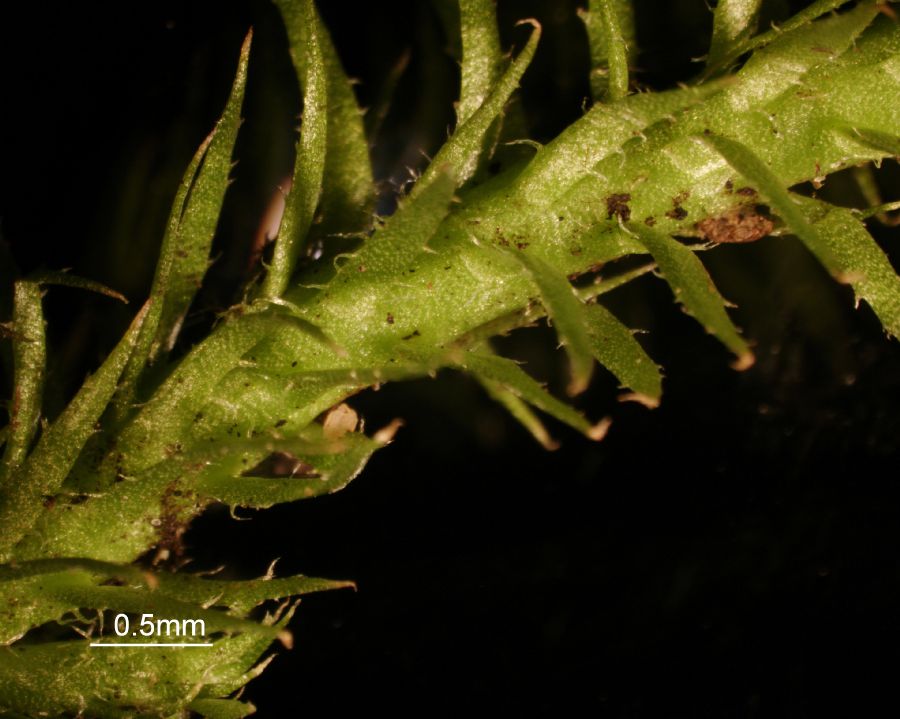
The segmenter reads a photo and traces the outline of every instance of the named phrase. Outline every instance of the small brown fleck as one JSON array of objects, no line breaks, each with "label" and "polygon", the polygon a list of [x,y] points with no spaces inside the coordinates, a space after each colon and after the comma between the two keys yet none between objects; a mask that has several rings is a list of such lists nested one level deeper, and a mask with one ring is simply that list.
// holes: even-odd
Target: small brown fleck
[{"label": "small brown fleck", "polygon": [[500,237],[497,243],[504,247],[509,247],[510,245],[509,241],[504,237]]},{"label": "small brown fleck", "polygon": [[629,221],[631,216],[631,209],[627,203],[631,201],[631,195],[627,193],[610,194],[606,199],[606,203],[608,215],[606,219],[612,219],[614,216],[624,222]]},{"label": "small brown fleck", "polygon": [[732,193],[734,188],[733,181],[730,179],[726,181],[724,186],[726,193]]},{"label": "small brown fleck", "polygon": [[750,187],[741,187],[736,190],[736,194],[746,197],[755,197],[758,193],[754,188]]},{"label": "small brown fleck", "polygon": [[392,325],[393,323],[394,325],[394,316],[390,313],[388,313],[386,319],[387,323]]},{"label": "small brown fleck", "polygon": [[677,206],[667,212],[666,211],[666,216],[670,218],[678,221],[682,220],[688,216],[688,212],[681,206]]},{"label": "small brown fleck", "polygon": [[191,498],[191,493],[178,491],[178,482],[172,482],[166,488],[161,498],[160,505],[160,516],[152,523],[156,530],[158,540],[156,557],[153,563],[157,564],[169,560],[176,561],[180,559],[184,552],[182,537],[187,528],[188,521],[185,513],[190,512]]},{"label": "small brown fleck", "polygon": [[656,223],[656,219],[652,216],[649,216],[645,218],[644,223],[649,227],[653,227]]},{"label": "small brown fleck", "polygon": [[816,190],[820,189],[824,184],[825,180],[825,176],[822,176],[820,164],[817,161],[815,164],[815,176],[812,178],[811,182],[813,186]]},{"label": "small brown fleck", "polygon": [[416,329],[411,333],[401,338],[403,340],[409,340],[415,337],[420,336],[420,332]]},{"label": "small brown fleck", "polygon": [[706,219],[700,222],[696,226],[704,239],[717,243],[744,243],[756,241],[770,234],[774,226],[770,219],[758,213],[757,209],[751,205],[745,205],[731,210],[720,216]]},{"label": "small brown fleck", "polygon": [[523,250],[527,248],[530,244],[527,242],[516,242],[516,246],[519,250]]}]

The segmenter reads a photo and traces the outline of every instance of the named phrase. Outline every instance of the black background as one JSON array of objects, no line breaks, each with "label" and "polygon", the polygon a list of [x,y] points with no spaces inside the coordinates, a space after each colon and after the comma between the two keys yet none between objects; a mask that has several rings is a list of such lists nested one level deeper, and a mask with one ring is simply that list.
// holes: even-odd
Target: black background
[{"label": "black background", "polygon": [[[610,296],[608,306],[631,326],[648,329],[644,346],[666,368],[665,399],[657,411],[616,402],[615,380],[601,371],[579,406],[592,417],[613,416],[608,439],[596,445],[551,422],[562,449],[545,453],[468,379],[454,374],[385,388],[353,400],[371,429],[402,416],[408,425],[351,486],[337,495],[257,513],[242,523],[213,510],[187,536],[197,568],[227,564],[234,576],[258,576],[279,556],[278,572],[355,579],[359,589],[308,597],[291,623],[297,642],[245,691],[264,717],[350,709],[443,713],[484,708],[552,715],[577,707],[607,717],[819,716],[859,710],[897,685],[900,501],[896,471],[900,439],[900,352],[865,306],[854,311],[850,292],[831,282],[791,238],[768,238],[751,246],[722,248],[703,257],[724,294],[740,306],[733,315],[756,346],[758,364],[742,374],[729,369],[729,355],[674,305],[665,284],[649,275]],[[277,16],[265,3],[183,2],[3,6],[2,228],[21,270],[71,267],[140,299],[147,290],[166,214],[179,174],[222,108],[245,28],[255,25],[254,57],[234,180],[216,242],[217,263],[196,311],[197,332],[233,299],[248,244],[266,196],[291,163],[291,126],[299,104]],[[437,16],[427,3],[319,3],[363,106],[376,105],[388,73],[406,50],[411,57],[374,146],[373,161],[389,207],[392,189],[441,144],[450,124],[458,74]],[[588,91],[586,43],[571,3],[500,2],[504,46],[522,43],[512,21],[534,15],[544,24],[545,38],[524,84],[523,101],[535,137],[546,141],[579,116]],[[46,299],[53,348],[50,404],[58,406],[113,343],[131,310],[60,288]],[[639,4],[640,82],[661,89],[690,77],[704,51],[710,18],[703,1]],[[557,390],[564,386],[563,364],[549,329],[516,333],[502,347]],[[849,204],[859,200],[843,178],[832,180],[833,199]],[[897,167],[891,162],[879,176],[889,198],[897,197]],[[896,266],[898,231],[878,231]]]}]

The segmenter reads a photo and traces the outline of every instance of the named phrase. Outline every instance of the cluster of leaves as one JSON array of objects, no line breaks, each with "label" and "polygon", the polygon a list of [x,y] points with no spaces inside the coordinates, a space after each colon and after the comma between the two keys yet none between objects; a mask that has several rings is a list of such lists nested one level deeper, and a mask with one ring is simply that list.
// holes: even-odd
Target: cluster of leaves
[{"label": "cluster of leaves", "polygon": [[[890,335],[900,335],[900,280],[866,229],[862,213],[796,194],[789,188],[851,166],[900,155],[900,30],[878,4],[866,1],[830,16],[844,2],[819,0],[779,28],[756,34],[761,0],[719,0],[707,68],[694,84],[668,92],[630,94],[629,64],[636,50],[631,2],[594,0],[583,14],[591,46],[593,107],[555,140],[491,173],[485,168],[517,138],[504,112],[538,45],[541,28],[531,21],[529,40],[513,60],[503,58],[491,0],[458,0],[462,79],[456,129],[388,219],[373,217],[375,194],[360,111],[326,30],[311,0],[275,0],[284,18],[304,105],[293,176],[264,274],[204,340],[177,362],[167,360],[204,273],[230,172],[250,52],[248,35],[224,114],[185,172],[169,219],[150,296],[118,345],[52,424],[42,418],[42,389],[46,350],[41,298],[45,285],[76,280],[59,274],[17,279],[13,317],[7,328],[14,350],[15,374],[0,475],[0,635],[0,705],[21,716],[81,714],[239,717],[253,711],[233,695],[267,663],[256,663],[275,638],[288,644],[289,601],[253,620],[260,603],[349,584],[301,577],[232,582],[147,568],[150,561],[177,557],[185,526],[213,502],[258,509],[339,490],[357,475],[373,452],[391,440],[395,426],[365,436],[343,399],[380,383],[459,369],[472,375],[546,447],[554,445],[535,408],[599,440],[609,420],[590,420],[545,389],[516,363],[491,351],[490,338],[547,317],[569,356],[571,396],[587,388],[597,361],[614,373],[630,398],[655,407],[662,393],[661,371],[625,326],[596,300],[609,290],[653,270],[667,282],[680,305],[735,354],[737,369],[752,365],[753,355],[698,256],[713,245],[781,233],[795,234],[831,273],[870,305]],[[103,650],[88,646],[111,636],[103,621],[112,612],[205,619],[211,649]],[[615,262],[635,256],[647,259],[635,267]],[[357,238],[352,250],[331,238]]]}]

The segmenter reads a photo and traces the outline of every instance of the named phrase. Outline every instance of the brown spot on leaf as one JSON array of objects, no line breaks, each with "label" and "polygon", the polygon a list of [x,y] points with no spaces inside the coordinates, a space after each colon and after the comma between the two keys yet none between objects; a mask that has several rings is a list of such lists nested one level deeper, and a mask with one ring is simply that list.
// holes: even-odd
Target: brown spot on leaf
[{"label": "brown spot on leaf", "polygon": [[184,548],[182,537],[187,528],[189,522],[185,519],[187,505],[192,503],[191,493],[179,489],[178,482],[172,482],[165,489],[160,501],[160,517],[152,523],[156,530],[158,538],[156,558],[154,564],[164,561],[180,560],[184,553]]},{"label": "brown spot on leaf", "polygon": [[758,212],[753,205],[745,205],[733,209],[720,216],[706,219],[700,222],[696,226],[704,239],[717,243],[744,243],[756,241],[770,234],[773,228],[773,224],[771,220]]},{"label": "brown spot on leaf", "polygon": [[758,193],[754,188],[750,187],[741,187],[736,190],[736,194],[746,197],[756,197]]},{"label": "brown spot on leaf", "polygon": [[394,324],[394,316],[390,313],[388,313],[386,318],[386,322],[391,325]]},{"label": "brown spot on leaf", "polygon": [[681,191],[672,198],[673,209],[666,212],[666,216],[677,221],[682,220],[687,217],[688,213],[685,209],[681,207],[682,203],[687,200],[690,195],[689,191]]},{"label": "brown spot on leaf", "polygon": [[610,194],[606,199],[606,205],[608,214],[607,218],[611,220],[614,216],[624,222],[629,221],[631,216],[631,209],[627,203],[631,200],[631,195],[627,193]]},{"label": "brown spot on leaf", "polygon": [[656,223],[656,219],[652,216],[649,216],[645,218],[644,223],[649,227],[653,227]]}]

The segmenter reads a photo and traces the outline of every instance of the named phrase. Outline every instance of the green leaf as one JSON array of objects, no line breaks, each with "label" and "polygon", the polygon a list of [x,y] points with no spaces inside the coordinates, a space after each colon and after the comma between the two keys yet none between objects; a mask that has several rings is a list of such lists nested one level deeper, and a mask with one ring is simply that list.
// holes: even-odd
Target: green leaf
[{"label": "green leaf", "polygon": [[849,127],[847,128],[841,128],[841,132],[849,139],[874,149],[886,155],[900,156],[900,136],[895,133],[887,133],[876,130],[872,130],[862,127]]},{"label": "green leaf", "polygon": [[662,377],[660,369],[647,354],[635,338],[631,330],[623,324],[610,312],[604,307],[598,304],[585,306],[592,350],[594,357],[617,377],[623,386],[630,388],[633,392],[622,397],[622,399],[634,400],[652,408],[658,406],[662,393]]},{"label": "green leaf", "polygon": [[55,285],[90,291],[115,299],[128,305],[128,300],[124,295],[96,281],[71,274],[67,271],[41,271],[30,276],[31,280],[42,286]]},{"label": "green leaf", "polygon": [[[686,109],[698,105],[721,91],[721,85],[712,83],[676,91],[634,94],[615,104],[596,103],[583,117],[569,126],[552,141],[542,147],[514,181],[516,199],[523,198],[534,205],[558,209],[568,192],[592,178],[602,160],[613,156],[619,166],[623,146],[657,123],[668,123],[668,119],[683,114]],[[610,182],[617,179],[604,176],[596,178],[608,195]],[[598,198],[595,194],[593,201],[596,206]]]},{"label": "green leaf", "polygon": [[589,10],[579,12],[586,27],[590,45],[592,69],[590,78],[592,95],[595,101],[617,101],[628,95],[628,80],[629,45],[634,46],[634,24],[633,11],[630,0],[589,0]]},{"label": "green leaf", "polygon": [[125,371],[121,389],[116,400],[117,420],[121,421],[127,414],[137,392],[137,383],[147,364],[153,362],[161,351],[171,351],[184,318],[206,272],[213,238],[218,222],[232,167],[232,154],[241,120],[240,114],[246,83],[250,46],[253,32],[246,36],[241,49],[236,76],[224,111],[216,126],[194,155],[179,185],[169,217],[150,294],[148,314],[136,347]]},{"label": "green leaf", "polygon": [[743,369],[752,365],[754,358],[749,348],[734,326],[725,310],[726,304],[703,265],[692,250],[665,234],[645,226],[632,225],[639,239],[657,263],[660,272],[672,289],[675,297],[685,310],[702,324],[707,331],[715,336],[737,356],[736,368]]},{"label": "green leaf", "polygon": [[[75,570],[41,576],[38,586],[40,597],[70,607],[133,613],[151,613],[159,617],[178,619],[201,619],[205,622],[206,637],[221,632],[248,632],[268,635],[272,640],[278,636],[277,630],[226,612],[208,609],[191,602],[182,601],[160,591],[150,591],[145,587],[136,588],[97,584],[90,574]],[[148,641],[139,635],[122,638],[111,635],[107,641]],[[27,600],[27,595],[20,598]]]},{"label": "green leaf", "polygon": [[558,442],[552,438],[540,419],[520,397],[500,383],[477,374],[476,378],[485,389],[490,397],[506,408],[509,413],[530,433],[539,444],[548,450],[556,450],[559,446]]},{"label": "green leaf", "polygon": [[836,58],[846,62],[847,51],[853,47],[856,40],[871,23],[878,11],[873,4],[864,2],[848,12],[820,20],[815,23],[804,23],[779,33],[768,46],[757,49],[737,75],[737,80],[725,94],[732,109],[757,109],[781,95],[795,93],[801,78],[805,78],[804,86],[819,73],[834,74]]},{"label": "green leaf", "polygon": [[569,357],[572,372],[572,376],[568,391],[571,396],[579,394],[588,388],[594,363],[590,340],[585,323],[583,305],[566,277],[538,258],[525,252],[520,251],[508,253],[525,267],[541,294],[541,300]]},{"label": "green leaf", "polygon": [[[160,346],[170,350],[177,332],[208,266],[211,244],[218,221],[232,166],[232,155],[240,124],[252,33],[248,34],[242,46],[236,75],[226,107],[209,140],[207,151],[203,154],[202,163],[189,189],[176,229],[163,250],[151,296],[161,297],[162,310],[149,360],[152,361]],[[175,212],[181,210],[176,203]]]},{"label": "green leaf", "polygon": [[[198,411],[225,376],[239,365],[241,358],[268,335],[286,325],[298,331],[310,345],[319,347],[331,357],[334,351],[308,323],[274,311],[263,311],[228,317],[206,340],[183,359],[176,370],[172,373],[120,434],[117,451],[125,456],[125,463],[118,469],[126,475],[134,474],[164,459],[171,454],[172,448],[181,444]],[[108,467],[101,473],[109,482],[117,471]]]},{"label": "green leaf", "polygon": [[[298,452],[295,457],[303,459],[304,477],[268,478],[264,477],[238,476],[225,472],[214,474],[209,472],[195,484],[197,491],[231,506],[262,508],[336,492],[342,489],[360,473],[371,455],[384,444],[357,433],[351,433],[336,441],[333,453],[323,455]],[[286,442],[278,445],[290,450],[292,443]]]},{"label": "green leaf", "polygon": [[[782,36],[809,25],[816,19],[847,3],[847,0],[818,0],[794,15],[782,24],[768,31],[734,44],[727,50],[723,52],[716,62],[709,61],[705,74],[707,77],[725,68],[745,53],[762,47],[778,39]],[[859,7],[865,6],[874,7],[874,3],[864,2]]]},{"label": "green leaf", "polygon": [[862,221],[850,210],[833,206],[818,200],[792,195],[791,199],[799,205],[805,219],[804,225],[789,225],[789,227],[837,280],[852,287],[857,301],[865,300],[877,315],[885,331],[894,338],[900,338],[900,278],[894,270],[888,258],[869,233]]},{"label": "green leaf", "polygon": [[[183,573],[151,572],[132,565],[125,565],[86,559],[47,559],[24,562],[11,566],[0,566],[0,589],[10,608],[0,616],[0,644],[10,644],[30,628],[60,619],[66,614],[82,608],[102,608],[108,600],[103,592],[106,585],[125,586],[138,593],[153,594],[206,609],[210,607],[225,608],[236,617],[244,617],[255,607],[265,601],[354,586],[352,582],[300,576],[277,578],[268,576],[252,580],[230,581],[212,579]],[[84,595],[68,596],[65,590],[74,583],[82,589],[89,586],[99,588],[94,603],[81,604]]]},{"label": "green leaf", "polygon": [[[267,615],[261,624],[228,613],[181,601],[163,592],[155,583],[167,584],[167,575],[142,575],[143,581],[134,582],[135,568],[109,568],[111,579],[134,586],[116,586],[100,581],[105,573],[100,563],[81,562],[83,567],[70,566],[67,570],[31,574],[39,582],[31,588],[22,584],[23,578],[3,582],[4,593],[18,608],[36,600],[69,609],[89,633],[90,640],[16,644],[0,654],[0,692],[5,708],[36,715],[78,713],[101,717],[133,716],[136,709],[162,716],[178,714],[191,700],[225,697],[257,675],[265,664],[252,668],[260,654],[276,637],[290,646],[290,634],[283,629],[293,610]],[[213,646],[188,649],[166,648],[88,647],[89,641],[120,644],[148,641],[145,636],[116,636],[108,626],[104,637],[101,623],[88,627],[78,608],[131,614],[131,628],[137,632],[141,615],[148,614],[167,619],[203,621],[203,637]],[[295,582],[263,579],[248,583],[238,590],[241,595],[276,596],[301,587]],[[242,596],[239,603],[249,608],[250,597]],[[174,590],[184,590],[185,579],[180,579]],[[200,635],[186,641],[200,643]],[[188,585],[204,582],[196,579]]]},{"label": "green leaf", "polygon": [[872,307],[887,332],[895,337],[900,336],[900,281],[888,259],[868,233],[861,221],[848,210],[831,206],[816,200],[793,195],[785,189],[764,162],[745,146],[733,140],[719,136],[711,136],[706,138],[732,166],[753,184],[790,229],[816,256],[837,279],[852,286],[858,300],[863,299]]},{"label": "green leaf", "polygon": [[147,309],[146,305],[135,318],[131,326],[97,372],[85,381],[80,391],[56,420],[45,432],[17,475],[14,483],[0,499],[0,526],[5,527],[0,539],[0,551],[4,552],[18,542],[44,511],[43,502],[46,496],[54,494],[63,483],[84,445],[95,430],[94,426],[107,406],[116,388],[121,374],[137,341]]},{"label": "green leaf", "polygon": [[225,699],[206,698],[194,700],[186,707],[208,719],[242,719],[255,713],[257,709],[251,704],[232,699]]},{"label": "green leaf", "polygon": [[25,460],[38,428],[41,411],[46,360],[46,343],[40,286],[36,281],[20,280],[14,283],[13,348],[14,374],[13,394],[9,407],[10,420],[6,445],[0,469],[0,493],[7,491],[16,471]]},{"label": "green leaf", "polygon": [[254,668],[254,663],[272,641],[271,633],[247,632],[237,636],[218,639],[209,647],[188,649],[180,648],[129,649],[125,648],[90,648],[87,640],[55,642],[16,646],[0,653],[0,694],[4,700],[4,709],[20,712],[30,716],[83,716],[126,719],[141,714],[149,716],[181,716],[194,699],[224,698],[260,673],[265,664]]},{"label": "green leaf", "polygon": [[762,0],[718,0],[713,17],[713,34],[707,63],[711,65],[717,65],[736,48],[749,39],[756,30],[759,14],[762,4]]},{"label": "green leaf", "polygon": [[[303,111],[300,138],[297,146],[292,182],[275,245],[271,265],[268,270],[263,287],[264,297],[280,297],[287,288],[296,263],[302,252],[321,195],[326,162],[328,125],[328,83],[318,23],[312,1],[306,0],[297,4],[297,12],[305,29],[305,43],[301,46],[291,45],[291,51],[303,94]],[[303,53],[303,57],[297,58],[295,53]]]},{"label": "green leaf", "polygon": [[266,600],[274,600],[343,588],[355,588],[353,581],[339,580],[332,580],[299,575],[281,578],[265,577],[253,580],[229,581],[201,578],[181,573],[161,573],[156,576],[158,583],[157,591],[178,600],[195,603],[204,606],[226,607],[231,611],[243,615]]},{"label": "green leaf", "polygon": [[[223,440],[212,437],[185,451],[170,449],[170,456],[141,471],[122,477],[103,492],[84,501],[59,496],[55,506],[44,513],[34,527],[15,548],[15,556],[19,561],[50,557],[82,556],[118,563],[133,561],[149,548],[174,544],[189,522],[212,501],[257,503],[268,506],[278,501],[287,501],[339,489],[356,476],[370,454],[390,438],[380,434],[371,440],[361,435],[348,435],[335,440],[324,439],[317,424],[298,437],[286,438],[270,435],[238,439]],[[243,475],[274,453],[285,453],[310,462],[326,481],[316,477],[311,481],[290,478],[259,481]]]},{"label": "green leaf", "polygon": [[451,172],[446,167],[434,177],[434,181],[414,198],[409,197],[401,199],[399,208],[362,246],[356,253],[339,257],[340,269],[332,282],[332,286],[341,286],[357,276],[367,283],[407,272],[417,257],[429,251],[428,243],[449,212],[456,182]]},{"label": "green leaf", "polygon": [[585,418],[571,407],[552,396],[537,382],[521,369],[518,364],[511,360],[493,355],[479,352],[466,352],[454,362],[456,366],[469,372],[483,383],[485,380],[499,384],[523,400],[579,431],[588,437],[598,441],[604,437],[610,423],[606,420],[592,426]]},{"label": "green leaf", "polygon": [[458,127],[463,125],[487,99],[501,74],[502,56],[496,18],[496,11],[493,0],[459,0],[460,30],[462,43],[461,86],[460,99],[456,110]]},{"label": "green leaf", "polygon": [[[233,164],[232,157],[241,121],[241,111],[247,79],[247,73],[252,35],[252,30],[247,35],[242,45],[234,81],[223,113],[214,129],[201,165],[189,190],[175,236],[163,252],[164,259],[158,265],[161,272],[151,293],[162,296],[162,312],[149,358],[152,363],[161,346],[166,351],[171,350],[178,332],[209,265],[212,242],[219,219]],[[169,264],[168,277],[165,273],[164,264]]]},{"label": "green leaf", "polygon": [[628,270],[607,278],[596,278],[594,282],[586,287],[581,288],[575,291],[581,299],[586,302],[589,300],[594,299],[615,289],[656,269],[656,263],[650,262],[631,270]]},{"label": "green leaf", "polygon": [[373,209],[376,195],[362,118],[350,82],[344,73],[326,27],[311,0],[275,0],[287,30],[291,55],[299,79],[306,78],[309,72],[305,65],[312,58],[307,49],[314,34],[321,49],[326,84],[327,136],[323,182],[318,214],[322,219],[313,226],[313,236],[320,237],[331,234],[360,232],[371,226]]},{"label": "green leaf", "polygon": [[541,32],[540,26],[532,20],[522,22],[533,25],[533,30],[526,45],[497,83],[488,97],[466,122],[459,127],[436,155],[410,193],[410,197],[414,199],[439,177],[449,171],[460,185],[472,177],[476,170],[484,147],[485,137],[495,120],[499,117],[534,55]]}]

